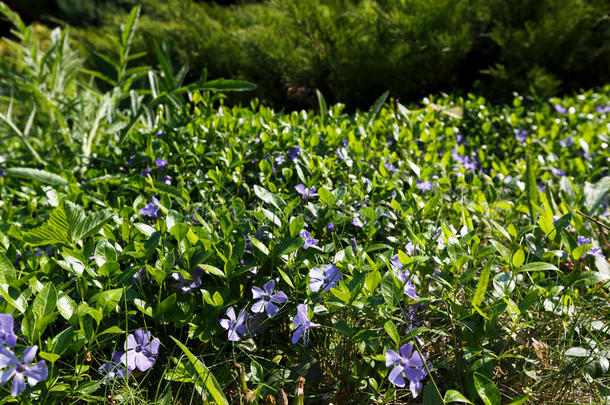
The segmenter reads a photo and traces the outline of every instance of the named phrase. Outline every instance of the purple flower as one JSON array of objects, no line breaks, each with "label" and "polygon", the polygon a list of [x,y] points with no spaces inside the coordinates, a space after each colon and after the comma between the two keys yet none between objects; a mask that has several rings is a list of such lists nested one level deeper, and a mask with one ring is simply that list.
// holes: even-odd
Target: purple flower
[{"label": "purple flower", "polygon": [[167,185],[171,185],[172,184],[171,181],[172,180],[170,176],[169,175],[165,175],[162,180],[163,183]]},{"label": "purple flower", "polygon": [[565,176],[566,174],[566,172],[560,169],[552,169],[551,172],[554,176]]},{"label": "purple flower", "polygon": [[33,254],[38,257],[42,257],[43,253],[41,249],[39,248],[37,248],[36,252]]},{"label": "purple flower", "polygon": [[238,341],[241,335],[245,334],[246,328],[245,322],[246,320],[246,313],[245,309],[241,309],[237,317],[236,316],[233,307],[230,307],[226,312],[227,318],[220,319],[220,324],[223,328],[228,330],[228,339],[231,341]]},{"label": "purple flower", "polygon": [[112,361],[108,362],[104,362],[98,369],[100,373],[105,374],[104,381],[113,379],[118,378],[126,379],[129,375],[129,371],[125,365],[123,364],[121,359],[124,355],[124,353],[118,351],[114,351],[112,355]]},{"label": "purple flower", "polygon": [[336,152],[338,159],[339,162],[343,161],[345,158],[345,156],[342,151],[341,148],[337,148],[336,151]]},{"label": "purple flower", "polygon": [[528,133],[526,130],[520,129],[515,129],[514,132],[515,139],[519,142],[523,143],[524,142],[527,140]]},{"label": "purple flower", "polygon": [[283,155],[279,155],[275,157],[275,163],[279,165],[283,164],[285,161],[285,157]]},{"label": "purple flower", "polygon": [[52,246],[50,245],[48,246],[47,246],[44,252],[48,257],[52,257],[54,254],[54,250]]},{"label": "purple flower", "polygon": [[350,244],[355,254],[358,250],[357,241],[355,237],[353,237],[349,239]]},{"label": "purple flower", "polygon": [[157,158],[155,162],[155,163],[158,168],[162,168],[166,167],[168,163],[167,160],[159,158]]},{"label": "purple flower", "polygon": [[341,278],[342,274],[336,266],[332,264],[326,264],[321,266],[321,268],[315,267],[312,268],[309,273],[310,279],[309,290],[313,292],[317,292],[321,289],[324,291],[328,291],[335,286]]},{"label": "purple flower", "polygon": [[134,273],[132,277],[134,282],[138,282],[140,283],[146,280],[146,267],[144,266],[142,266],[139,270]]},{"label": "purple flower", "polygon": [[463,134],[459,133],[456,136],[456,143],[459,144],[463,144],[465,139],[465,136]]},{"label": "purple flower", "polygon": [[333,223],[331,222],[329,222],[326,227],[326,230],[329,232],[333,232],[335,229],[335,227]]},{"label": "purple flower", "polygon": [[454,150],[452,152],[452,156],[454,160],[458,162],[467,170],[476,170],[476,169],[478,165],[478,160],[474,157],[463,156],[459,154]]},{"label": "purple flower", "polygon": [[361,228],[365,225],[364,224],[360,219],[360,218],[356,216],[356,217],[353,218],[351,222],[354,226]]},{"label": "purple flower", "polygon": [[567,112],[567,110],[560,104],[556,104],[555,103],[554,108],[557,113],[563,114],[566,114]]},{"label": "purple flower", "polygon": [[596,113],[609,113],[610,111],[610,105],[602,106],[604,105],[597,105],[596,108]]},{"label": "purple flower", "polygon": [[180,289],[183,294],[189,293],[194,291],[199,288],[202,284],[200,277],[204,272],[200,267],[196,267],[191,274],[192,280],[186,280],[180,272],[175,272],[171,274],[171,278],[176,281],[170,286]]},{"label": "purple flower", "polygon": [[406,386],[404,376],[410,381],[410,390],[414,397],[417,397],[423,388],[421,381],[428,375],[424,367],[424,360],[418,351],[413,351],[413,345],[409,343],[400,347],[398,353],[392,350],[386,351],[386,367],[394,367],[389,375],[389,381],[397,387],[402,387]]},{"label": "purple flower", "polygon": [[266,329],[267,325],[267,318],[266,314],[255,314],[248,317],[246,328],[246,333],[253,337],[257,335]]},{"label": "purple flower", "polygon": [[411,298],[415,300],[419,299],[415,291],[415,287],[411,280],[409,279],[410,273],[407,268],[403,270],[404,266],[397,255],[395,255],[391,258],[390,262],[392,270],[397,278],[404,284],[403,290],[404,294]]},{"label": "purple flower", "polygon": [[134,162],[135,164],[136,158],[135,156],[131,156],[127,161],[125,165],[125,168],[128,168],[133,165]]},{"label": "purple flower", "polygon": [[9,314],[0,314],[0,345],[5,344],[10,347],[14,347],[16,343],[16,335],[14,334],[13,327],[14,323],[13,316]]},{"label": "purple flower", "polygon": [[559,140],[559,145],[563,148],[571,147],[573,143],[573,139],[571,137],[567,137],[567,138],[563,140]]},{"label": "purple flower", "polygon": [[385,165],[384,163],[384,167],[388,170],[387,171],[393,174],[395,174],[398,170],[394,167],[393,163],[392,165],[389,161],[386,161]]},{"label": "purple flower", "polygon": [[158,130],[155,134],[155,136],[159,138],[162,137],[163,133],[161,130]]},{"label": "purple flower", "polygon": [[38,382],[46,380],[48,375],[48,370],[44,360],[32,365],[37,351],[38,346],[28,346],[23,353],[20,361],[11,350],[4,348],[0,349],[0,368],[7,368],[0,372],[0,385],[3,385],[13,378],[11,394],[14,398],[26,389],[25,380],[27,376],[28,385],[35,386]]},{"label": "purple flower", "polygon": [[424,194],[429,191],[433,189],[435,186],[435,184],[427,180],[426,181],[420,182],[416,182],[416,187],[421,190]]},{"label": "purple flower", "polygon": [[159,207],[155,204],[159,204],[159,200],[155,197],[153,196],[152,198],[153,202],[146,204],[144,208],[143,208],[139,211],[139,215],[142,215],[157,219],[158,215]]},{"label": "purple flower", "polygon": [[316,193],[316,188],[312,186],[309,190],[304,184],[300,184],[295,187],[296,191],[301,195],[303,200],[307,199],[309,197],[314,197],[318,196],[317,191]]},{"label": "purple flower", "polygon": [[300,156],[300,146],[297,145],[297,146],[290,148],[289,152],[287,153],[287,157],[293,160],[299,158]]},{"label": "purple flower", "polygon": [[150,168],[145,168],[141,173],[140,171],[140,176],[146,177],[146,176],[152,172],[152,169]]},{"label": "purple flower", "polygon": [[537,188],[540,192],[544,193],[546,188],[545,184],[541,183],[539,183],[537,184]]},{"label": "purple flower", "polygon": [[253,299],[257,300],[252,307],[252,311],[256,313],[261,313],[265,311],[268,317],[271,318],[279,312],[279,308],[274,304],[282,304],[287,301],[287,297],[285,293],[281,291],[274,294],[273,293],[275,289],[275,280],[269,280],[263,287],[263,289],[255,286],[252,289]]},{"label": "purple flower", "polygon": [[319,250],[323,250],[321,248],[317,246],[319,240],[311,238],[310,234],[308,231],[304,230],[298,234],[305,240],[303,245],[303,249],[314,248]]},{"label": "purple flower", "polygon": [[156,338],[152,338],[150,332],[141,329],[137,329],[133,334],[129,334],[125,343],[125,347],[126,353],[122,354],[120,358],[121,363],[125,364],[130,372],[136,369],[143,372],[147,370],[152,366],[159,351],[160,341]]},{"label": "purple flower", "polygon": [[414,242],[409,241],[405,246],[406,253],[409,255],[413,255],[415,252],[417,248],[416,247],[413,243]]},{"label": "purple flower", "polygon": [[[600,248],[598,248],[592,247],[591,249],[581,256],[581,259],[583,259],[588,255],[605,259],[605,257],[602,253]],[[587,245],[587,244],[591,244],[591,240],[588,238],[582,236],[578,236],[577,241],[578,246]]]},{"label": "purple flower", "polygon": [[303,337],[303,344],[306,345],[306,332],[310,330],[319,326],[319,325],[314,323],[309,320],[307,313],[307,306],[304,304],[299,304],[297,307],[297,313],[293,321],[293,327],[296,328],[292,336],[292,343],[295,344]]}]

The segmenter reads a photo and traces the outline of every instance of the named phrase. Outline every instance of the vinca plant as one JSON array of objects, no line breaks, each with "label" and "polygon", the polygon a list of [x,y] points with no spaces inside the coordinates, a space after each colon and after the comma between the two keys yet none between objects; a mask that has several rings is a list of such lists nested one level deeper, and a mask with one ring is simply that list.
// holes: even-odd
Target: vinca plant
[{"label": "vinca plant", "polygon": [[609,210],[610,180],[610,87],[559,99],[539,101],[516,95],[511,105],[495,106],[478,97],[431,96],[409,108],[384,93],[370,109],[348,114],[342,104],[328,106],[318,91],[318,111],[275,112],[254,100],[247,106],[226,106],[223,93],[253,88],[250,83],[221,79],[184,84],[184,69],[176,70],[158,45],[158,67],[134,65],[140,54],[131,52],[131,39],[140,15],[136,7],[116,37],[117,55],[98,55],[115,68],[116,77],[86,69],[63,29],[42,40],[4,5],[1,12],[15,25],[0,80],[0,401],[28,403],[203,403],[284,404],[409,403],[438,404],[605,403],[610,400]]}]

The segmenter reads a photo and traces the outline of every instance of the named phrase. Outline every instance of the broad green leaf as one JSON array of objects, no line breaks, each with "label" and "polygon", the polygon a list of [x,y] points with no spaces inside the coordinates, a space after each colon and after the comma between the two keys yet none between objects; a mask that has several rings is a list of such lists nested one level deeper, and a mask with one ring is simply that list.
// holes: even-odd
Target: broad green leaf
[{"label": "broad green leaf", "polygon": [[531,262],[522,266],[519,270],[520,271],[544,271],[548,270],[555,271],[559,271],[559,269],[555,266],[549,263],[543,262]]},{"label": "broad green leaf", "polygon": [[32,179],[37,180],[46,184],[57,185],[65,186],[69,184],[64,178],[56,174],[52,173],[42,170],[30,168],[18,167],[13,168],[6,168],[5,171],[6,173],[20,177],[28,178]]},{"label": "broad green leaf", "polygon": [[518,269],[524,262],[525,258],[525,254],[523,250],[524,249],[518,249],[513,255],[512,259],[512,263],[514,267]]},{"label": "broad green leaf", "polygon": [[258,198],[280,210],[287,204],[278,196],[261,187],[257,185],[253,186],[254,191]]},{"label": "broad green leaf", "polygon": [[380,283],[382,279],[381,274],[379,270],[375,270],[367,274],[365,281],[365,285],[368,291],[372,293],[377,288]]},{"label": "broad green leaf", "polygon": [[449,390],[445,393],[444,398],[445,403],[458,402],[470,404],[474,404],[464,396],[458,391],[454,390]]},{"label": "broad green leaf", "polygon": [[55,287],[53,283],[49,282],[44,285],[42,290],[36,294],[36,298],[34,300],[32,304],[32,311],[38,321],[44,317],[53,313],[56,307],[57,301],[57,296]]},{"label": "broad green leaf", "polygon": [[221,387],[211,372],[207,368],[204,363],[192,354],[190,350],[179,341],[173,337],[170,338],[179,346],[195,369],[200,379],[192,378],[199,384],[203,384],[208,391],[219,405],[229,405],[229,403],[223,392]]},{"label": "broad green leaf", "polygon": [[395,342],[396,346],[400,346],[400,337],[397,329],[393,322],[389,320],[384,323],[384,329],[390,338]]},{"label": "broad green leaf", "polygon": [[322,187],[318,190],[319,198],[325,205],[327,205],[331,209],[334,205],[336,200],[334,194],[330,191],[323,187]]},{"label": "broad green leaf", "polygon": [[491,268],[491,261],[488,261],[481,272],[477,285],[475,292],[472,299],[471,304],[474,307],[478,307],[482,303],[488,286]]},{"label": "broad green leaf", "polygon": [[119,302],[122,296],[123,292],[122,288],[115,289],[103,291],[96,294],[91,299],[96,302],[98,308],[101,308],[104,314],[108,313],[115,309]]},{"label": "broad green leaf", "polygon": [[66,294],[63,295],[57,300],[57,308],[61,316],[65,319],[69,321],[72,317],[78,305]]},{"label": "broad green leaf", "polygon": [[223,271],[211,265],[205,264],[198,264],[198,266],[205,270],[209,273],[217,276],[225,278],[226,277]]},{"label": "broad green leaf", "polygon": [[4,253],[0,252],[0,283],[6,284],[10,284],[15,280],[16,276],[14,267],[10,261]]},{"label": "broad green leaf", "polygon": [[298,236],[304,225],[304,220],[303,216],[299,215],[292,220],[289,225],[289,229],[291,237],[294,238]]},{"label": "broad green leaf", "polygon": [[18,310],[22,314],[26,312],[27,306],[27,302],[23,296],[15,289],[4,283],[0,283],[0,294],[6,301],[8,303],[14,308]]},{"label": "broad green leaf", "polygon": [[474,383],[475,387],[479,396],[485,405],[501,405],[501,395],[499,390],[493,382],[493,381],[486,376],[475,371],[473,375]]},{"label": "broad green leaf", "polygon": [[253,236],[249,236],[250,240],[254,246],[258,249],[264,254],[268,256],[269,255],[269,251],[267,247],[260,241],[254,237]]}]

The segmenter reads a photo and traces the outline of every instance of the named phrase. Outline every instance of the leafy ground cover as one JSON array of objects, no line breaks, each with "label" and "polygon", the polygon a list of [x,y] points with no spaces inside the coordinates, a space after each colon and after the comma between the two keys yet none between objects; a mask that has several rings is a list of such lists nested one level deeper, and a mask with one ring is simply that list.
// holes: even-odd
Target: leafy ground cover
[{"label": "leafy ground cover", "polygon": [[[346,115],[343,105],[327,106],[320,94],[318,112],[277,113],[253,101],[248,107],[225,107],[219,89],[245,90],[249,83],[221,80],[185,84],[159,49],[159,68],[134,66],[130,45],[139,12],[135,9],[115,40],[118,56],[106,58],[116,66],[116,78],[85,70],[77,54],[70,49],[66,32],[56,31],[42,48],[18,17],[3,9],[16,26],[17,42],[10,42],[12,57],[3,60],[0,189],[0,382],[3,402],[44,403],[383,403],[606,403],[610,397],[609,358],[608,258],[610,89],[536,103],[516,95],[511,106],[492,106],[480,98],[428,97],[420,109],[409,109],[384,95],[369,110]],[[103,93],[94,81],[103,80],[113,88]]]}]

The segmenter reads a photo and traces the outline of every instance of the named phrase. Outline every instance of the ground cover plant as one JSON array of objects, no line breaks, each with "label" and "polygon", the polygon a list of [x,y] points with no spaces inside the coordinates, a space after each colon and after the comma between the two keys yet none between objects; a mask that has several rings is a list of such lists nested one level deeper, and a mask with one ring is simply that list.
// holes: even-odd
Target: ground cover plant
[{"label": "ground cover plant", "polygon": [[185,69],[175,69],[160,46],[156,51],[158,68],[138,65],[130,44],[139,18],[135,8],[114,40],[116,53],[103,56],[114,66],[114,76],[84,69],[80,56],[70,47],[67,31],[56,30],[42,42],[4,5],[1,12],[15,25],[14,39],[7,41],[10,55],[2,60],[0,122],[0,379],[2,402],[43,403],[425,403],[605,403],[610,399],[608,263],[610,88],[539,102],[516,95],[511,105],[495,106],[480,98],[432,97],[411,110],[385,94],[367,110],[347,115],[342,104],[327,106],[321,93],[317,94],[319,110],[277,113],[253,100],[248,107],[226,107],[222,92],[252,89],[249,83],[222,79],[184,84]]}]

